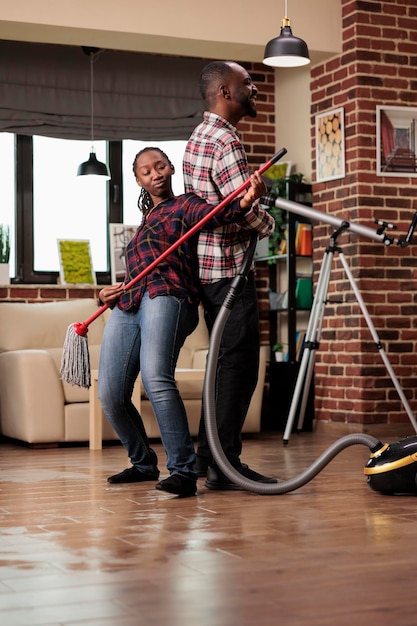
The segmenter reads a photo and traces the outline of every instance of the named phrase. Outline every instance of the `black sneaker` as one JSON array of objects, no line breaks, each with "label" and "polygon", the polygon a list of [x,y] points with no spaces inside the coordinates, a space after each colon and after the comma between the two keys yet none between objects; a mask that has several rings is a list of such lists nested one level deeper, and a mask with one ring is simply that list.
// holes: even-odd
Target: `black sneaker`
[{"label": "black sneaker", "polygon": [[197,488],[197,484],[196,480],[192,479],[180,474],[172,474],[167,478],[157,483],[155,487],[158,490],[164,491],[182,497],[188,497],[196,495]]},{"label": "black sneaker", "polygon": [[246,464],[242,463],[236,468],[239,472],[241,474],[245,477],[256,482],[267,484],[276,484],[278,481],[274,478],[265,476],[253,470]]},{"label": "black sneaker", "polygon": [[109,477],[107,481],[112,484],[129,483],[150,481],[154,481],[158,480],[159,476],[159,470],[154,474],[148,474],[144,473],[139,470],[134,466],[126,469],[119,473]]},{"label": "black sneaker", "polygon": [[[204,485],[209,489],[214,490],[243,490],[243,487],[240,486],[233,482],[228,478],[215,466],[209,466],[207,473],[207,478]],[[245,464],[241,464],[235,468],[242,476],[256,482],[268,484],[274,484],[278,482],[275,478],[264,476],[251,469]]]}]

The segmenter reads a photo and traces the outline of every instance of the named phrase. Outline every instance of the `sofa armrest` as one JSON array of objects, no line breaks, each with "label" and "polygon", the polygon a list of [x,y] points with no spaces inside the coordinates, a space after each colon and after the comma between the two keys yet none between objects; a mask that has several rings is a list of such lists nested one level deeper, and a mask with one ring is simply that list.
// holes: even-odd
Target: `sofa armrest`
[{"label": "sofa armrest", "polygon": [[64,398],[61,380],[55,364],[50,354],[43,350],[21,350],[0,353],[0,408],[1,430],[3,435],[30,443],[43,443],[64,441],[65,437],[64,428]]}]

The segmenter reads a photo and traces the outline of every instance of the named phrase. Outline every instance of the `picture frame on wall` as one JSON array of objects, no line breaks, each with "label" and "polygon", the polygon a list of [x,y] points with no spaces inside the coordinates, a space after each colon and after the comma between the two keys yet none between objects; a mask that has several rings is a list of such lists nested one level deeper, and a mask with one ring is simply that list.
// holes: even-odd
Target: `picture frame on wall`
[{"label": "picture frame on wall", "polygon": [[57,239],[60,271],[60,280],[61,284],[96,284],[95,274],[93,268],[90,244],[90,240],[81,240]]},{"label": "picture frame on wall", "polygon": [[125,251],[127,245],[134,235],[137,229],[137,225],[130,225],[118,223],[109,223],[110,233],[110,244],[111,278],[112,284],[123,282],[125,275]]},{"label": "picture frame on wall", "polygon": [[316,152],[316,179],[318,182],[334,180],[345,177],[345,141],[344,118],[344,109],[341,107],[336,109],[316,115],[315,120]]},{"label": "picture frame on wall", "polygon": [[394,177],[403,176],[417,177],[417,107],[393,106],[376,105],[376,131],[377,135],[376,150],[377,175]]}]

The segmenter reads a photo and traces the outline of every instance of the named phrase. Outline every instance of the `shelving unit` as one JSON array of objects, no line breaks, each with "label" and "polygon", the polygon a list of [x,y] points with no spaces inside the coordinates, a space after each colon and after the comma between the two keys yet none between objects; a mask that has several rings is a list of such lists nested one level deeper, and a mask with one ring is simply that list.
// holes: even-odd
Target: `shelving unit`
[{"label": "shelving unit", "polygon": [[[269,310],[270,340],[271,347],[277,340],[287,346],[288,356],[287,362],[292,363],[296,362],[296,345],[297,331],[306,331],[310,309],[297,307],[296,287],[300,274],[312,278],[313,271],[312,256],[304,256],[296,254],[296,226],[300,218],[292,212],[288,216],[287,239],[287,251],[285,255],[279,255],[275,256],[276,263],[269,266],[270,287],[273,292],[288,293],[287,306],[276,310]],[[311,206],[311,185],[300,183],[287,183],[287,198],[293,201]]]},{"label": "shelving unit", "polygon": [[[311,306],[307,308],[300,308],[297,304],[296,288],[299,275],[309,276],[312,281],[313,271],[312,255],[304,256],[296,254],[296,227],[300,219],[296,214],[288,213],[287,248],[286,254],[273,257],[277,264],[270,264],[269,269],[270,288],[272,292],[281,293],[287,292],[287,307],[269,310],[269,321],[271,356],[269,370],[270,392],[270,413],[266,427],[273,429],[284,430],[298,371],[299,363],[297,359],[297,333],[304,333],[307,328]],[[287,195],[288,199],[311,207],[311,185],[302,183],[289,183],[287,185]],[[314,381],[313,381],[304,421],[304,430],[311,430],[314,413]],[[275,362],[271,347],[277,342],[282,342],[287,349],[287,359],[283,362]]]}]

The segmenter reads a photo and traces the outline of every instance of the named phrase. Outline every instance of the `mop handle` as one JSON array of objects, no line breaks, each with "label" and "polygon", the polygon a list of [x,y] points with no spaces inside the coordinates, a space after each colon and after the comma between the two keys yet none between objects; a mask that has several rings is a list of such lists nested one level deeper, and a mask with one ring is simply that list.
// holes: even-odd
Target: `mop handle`
[{"label": "mop handle", "polygon": [[[166,249],[163,253],[152,262],[141,272],[129,282],[125,286],[125,290],[129,290],[133,286],[153,269],[157,265],[185,241],[199,230],[214,216],[250,185],[250,179],[243,183],[227,197],[216,206],[209,213],[183,235],[173,244]],[[103,312],[109,308],[107,304],[104,304],[92,315],[84,322],[73,324],[78,335],[85,336],[89,325],[99,317]],[[262,174],[287,153],[287,148],[281,148],[272,158],[261,166],[258,171]]]}]

